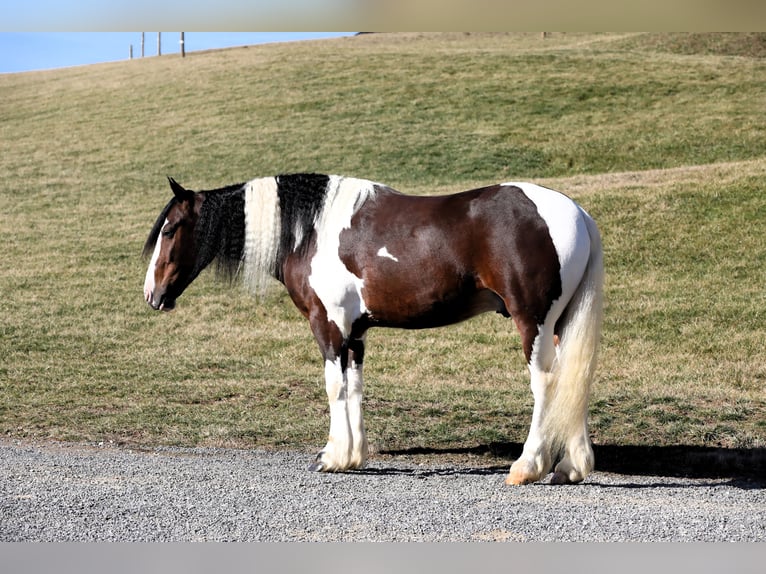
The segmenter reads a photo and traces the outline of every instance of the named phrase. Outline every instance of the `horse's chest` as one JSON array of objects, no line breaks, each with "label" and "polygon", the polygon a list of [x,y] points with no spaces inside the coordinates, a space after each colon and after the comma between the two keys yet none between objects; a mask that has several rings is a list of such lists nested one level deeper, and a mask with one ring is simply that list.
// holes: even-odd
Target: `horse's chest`
[{"label": "horse's chest", "polygon": [[368,311],[362,293],[364,281],[349,271],[338,255],[337,250],[325,249],[318,249],[311,261],[308,283],[324,307],[329,321],[334,322],[345,336],[349,335],[354,321]]}]

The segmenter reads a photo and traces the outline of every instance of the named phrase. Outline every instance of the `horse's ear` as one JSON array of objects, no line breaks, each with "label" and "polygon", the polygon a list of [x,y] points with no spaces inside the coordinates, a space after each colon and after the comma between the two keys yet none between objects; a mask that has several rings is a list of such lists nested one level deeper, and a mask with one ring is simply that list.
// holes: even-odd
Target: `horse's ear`
[{"label": "horse's ear", "polygon": [[192,200],[194,196],[194,192],[190,190],[184,188],[171,177],[168,176],[168,180],[171,188],[176,198],[181,202],[188,201]]}]

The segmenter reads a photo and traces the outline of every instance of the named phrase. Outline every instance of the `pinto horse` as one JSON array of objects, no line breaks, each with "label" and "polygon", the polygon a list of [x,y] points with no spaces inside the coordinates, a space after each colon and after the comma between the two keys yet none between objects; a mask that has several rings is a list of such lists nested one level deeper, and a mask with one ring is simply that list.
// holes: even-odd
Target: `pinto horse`
[{"label": "pinto horse", "polygon": [[531,183],[505,183],[443,196],[408,196],[379,183],[346,177],[311,174],[293,174],[258,179],[214,190],[194,192],[168,178],[174,195],[159,215],[146,242],[143,255],[151,257],[144,284],[145,299],[154,310],[168,310],[199,273],[215,259],[218,271],[232,277],[241,275],[250,291],[261,292],[271,277],[284,284],[295,305],[308,320],[322,355],[330,415],[329,439],[309,469],[334,473],[364,466],[368,450],[362,411],[363,371],[366,331],[373,326],[418,329],[451,325],[484,312],[496,312],[515,321],[530,374],[534,405],[530,430],[520,458],[513,463],[505,483],[522,484],[540,480],[553,470],[552,483],[582,482],[595,463],[587,425],[589,391],[595,368],[601,325],[603,293],[603,256],[599,231],[593,219],[578,205],[563,194]]}]

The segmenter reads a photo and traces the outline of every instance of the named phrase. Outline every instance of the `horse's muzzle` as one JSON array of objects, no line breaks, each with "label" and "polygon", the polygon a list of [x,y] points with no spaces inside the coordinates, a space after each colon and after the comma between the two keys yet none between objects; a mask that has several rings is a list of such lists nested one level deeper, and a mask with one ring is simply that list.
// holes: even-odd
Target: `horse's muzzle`
[{"label": "horse's muzzle", "polygon": [[148,304],[156,311],[170,311],[174,309],[176,304],[175,299],[171,297],[166,293],[158,293],[150,292],[145,294],[145,298]]}]

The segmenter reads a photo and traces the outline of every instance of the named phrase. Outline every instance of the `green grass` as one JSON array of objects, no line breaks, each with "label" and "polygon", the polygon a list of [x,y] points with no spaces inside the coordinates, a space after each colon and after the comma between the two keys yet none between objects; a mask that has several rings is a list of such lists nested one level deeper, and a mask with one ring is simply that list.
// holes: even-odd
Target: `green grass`
[{"label": "green grass", "polygon": [[[197,189],[290,171],[317,171],[371,178],[412,193],[442,193],[509,179],[534,179],[570,193],[597,218],[604,237],[608,295],[602,355],[591,407],[592,437],[600,444],[762,446],[766,441],[766,368],[763,359],[766,147],[764,35],[555,34],[542,41],[539,34],[381,34],[334,40],[243,48],[0,77],[0,231],[4,245],[0,287],[0,433],[10,437],[162,444],[314,449],[322,445],[329,425],[319,355],[307,325],[280,289],[259,303],[206,273],[183,295],[174,314],[151,314],[140,293],[146,264],[138,255],[153,220],[169,196],[165,174]],[[455,448],[525,440],[532,404],[519,342],[511,322],[489,314],[453,328],[421,332],[371,331],[366,372],[366,416],[374,449]]]}]

